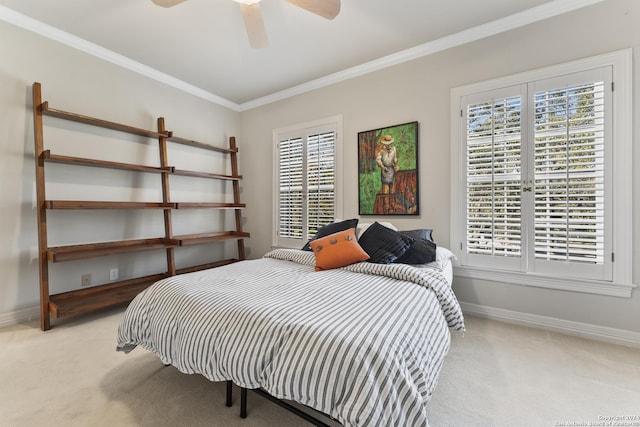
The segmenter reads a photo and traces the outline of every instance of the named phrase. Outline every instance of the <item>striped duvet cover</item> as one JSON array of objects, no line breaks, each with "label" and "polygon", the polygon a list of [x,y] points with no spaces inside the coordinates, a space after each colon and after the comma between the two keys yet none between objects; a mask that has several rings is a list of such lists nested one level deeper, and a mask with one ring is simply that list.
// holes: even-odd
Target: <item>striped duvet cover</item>
[{"label": "striped duvet cover", "polygon": [[450,342],[449,327],[463,332],[464,324],[459,305],[447,281],[439,273],[399,264],[382,265],[363,262],[339,269],[315,272],[313,253],[296,250],[277,249],[261,259],[245,261],[213,269],[171,277],[160,281],[138,295],[128,307],[119,326],[117,349],[126,353],[140,346],[154,353],[164,362],[185,373],[198,373],[213,381],[231,380],[242,387],[263,389],[275,397],[295,401],[332,416],[346,426],[427,426],[427,404],[433,391]]}]

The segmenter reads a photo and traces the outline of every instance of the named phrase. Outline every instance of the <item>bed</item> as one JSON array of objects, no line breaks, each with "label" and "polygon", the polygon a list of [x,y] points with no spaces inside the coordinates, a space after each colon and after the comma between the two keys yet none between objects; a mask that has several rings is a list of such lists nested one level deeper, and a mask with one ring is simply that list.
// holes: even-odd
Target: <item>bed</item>
[{"label": "bed", "polygon": [[276,249],[257,260],[248,260],[213,269],[176,276],[159,281],[138,295],[128,307],[119,325],[117,351],[129,352],[138,346],[156,354],[162,361],[187,374],[200,374],[212,381],[231,381],[242,388],[263,390],[275,398],[294,401],[328,415],[346,426],[428,425],[427,407],[450,344],[450,329],[464,331],[463,316],[450,285],[450,257],[439,248],[440,259],[419,268],[404,264],[379,264],[360,262],[340,268],[316,271],[314,252],[291,249]]}]

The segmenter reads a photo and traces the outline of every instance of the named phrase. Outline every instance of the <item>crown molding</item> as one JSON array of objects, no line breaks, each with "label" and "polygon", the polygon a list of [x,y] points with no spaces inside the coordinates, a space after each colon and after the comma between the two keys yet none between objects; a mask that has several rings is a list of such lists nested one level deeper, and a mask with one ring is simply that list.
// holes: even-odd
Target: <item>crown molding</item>
[{"label": "crown molding", "polygon": [[606,0],[553,0],[521,12],[481,25],[411,48],[292,87],[278,92],[246,102],[238,104],[112,51],[24,15],[0,5],[0,19],[43,36],[59,42],[170,86],[235,111],[242,112],[360,76],[429,55],[504,32],[604,1]]},{"label": "crown molding", "polygon": [[578,9],[605,1],[606,0],[554,0],[521,12],[481,25],[411,48],[323,77],[250,101],[240,104],[241,111],[248,110],[327,86],[376,71],[426,56],[455,47],[540,21]]},{"label": "crown molding", "polygon": [[134,60],[93,43],[17,12],[4,6],[0,6],[0,20],[4,21],[66,45],[134,72],[211,102],[236,111],[240,111],[240,105],[221,97]]}]

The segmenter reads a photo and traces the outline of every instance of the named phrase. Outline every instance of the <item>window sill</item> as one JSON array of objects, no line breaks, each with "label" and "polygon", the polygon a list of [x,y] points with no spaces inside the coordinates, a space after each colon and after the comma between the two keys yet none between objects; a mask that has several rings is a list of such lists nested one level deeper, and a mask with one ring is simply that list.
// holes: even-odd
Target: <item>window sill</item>
[{"label": "window sill", "polygon": [[507,283],[512,284],[545,288],[550,289],[603,295],[626,298],[630,298],[633,290],[637,285],[620,283],[546,276],[538,275],[530,273],[526,273],[486,269],[475,267],[468,267],[454,266],[454,275],[460,277]]}]

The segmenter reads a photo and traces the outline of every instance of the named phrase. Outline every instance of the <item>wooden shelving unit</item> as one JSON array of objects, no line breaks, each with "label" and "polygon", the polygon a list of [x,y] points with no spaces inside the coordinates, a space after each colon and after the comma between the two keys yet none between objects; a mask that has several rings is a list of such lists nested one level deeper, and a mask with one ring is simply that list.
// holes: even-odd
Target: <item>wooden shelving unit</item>
[{"label": "wooden shelving unit", "polygon": [[[40,82],[33,85],[34,140],[35,148],[41,313],[41,329],[45,331],[51,328],[51,315],[59,318],[74,315],[131,301],[138,293],[158,280],[174,275],[218,267],[245,259],[244,239],[251,236],[242,230],[241,210],[246,207],[239,200],[239,183],[242,178],[238,173],[236,141],[234,137],[229,138],[229,149],[175,136],[165,129],[164,118],[158,118],[158,131],[143,129],[75,113],[50,108],[48,102],[43,102]],[[47,200],[45,171],[47,163],[57,163],[72,166],[96,167],[145,173],[160,174],[162,187],[162,200],[149,202],[113,201]],[[48,246],[47,219],[47,210],[114,210],[162,209],[164,217],[164,235],[145,239],[135,239],[105,242],[90,242],[76,245]],[[69,156],[55,154],[44,147],[43,115],[158,140],[160,163],[158,167]],[[56,294],[49,294],[49,263],[54,263],[159,249],[166,251],[167,269],[159,273]],[[170,202],[170,177],[175,175],[218,180],[232,181],[233,203],[203,202]],[[235,229],[177,236],[173,235],[172,211],[178,209],[223,209],[235,211]],[[228,175],[206,172],[179,170],[168,164],[167,143],[181,144],[228,155],[231,163],[232,174]],[[175,248],[229,240],[237,240],[237,258],[218,260],[209,263],[176,269],[174,253]]]}]

